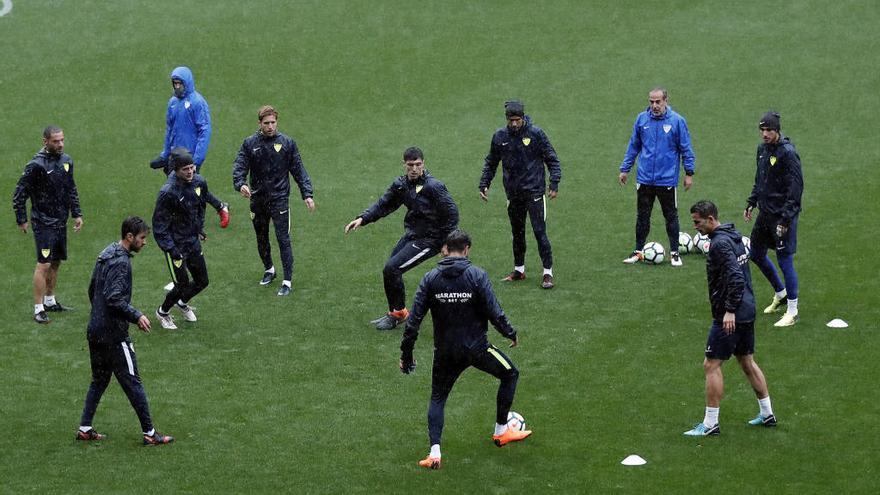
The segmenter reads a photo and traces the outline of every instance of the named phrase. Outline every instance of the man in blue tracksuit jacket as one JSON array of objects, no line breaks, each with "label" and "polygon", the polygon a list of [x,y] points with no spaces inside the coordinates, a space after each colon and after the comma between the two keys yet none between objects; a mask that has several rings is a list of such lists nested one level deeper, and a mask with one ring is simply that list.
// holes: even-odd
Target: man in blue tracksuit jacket
[{"label": "man in blue tracksuit jacket", "polygon": [[159,156],[151,162],[151,167],[164,169],[166,174],[172,171],[168,159],[172,149],[178,147],[185,147],[191,154],[198,173],[207,155],[212,130],[210,110],[207,102],[201,94],[196,91],[194,79],[192,72],[188,67],[182,66],[174,69],[171,73],[171,78],[174,94],[169,100],[166,115],[166,132],[163,151]]},{"label": "man in blue tracksuit jacket", "polygon": [[724,387],[721,368],[724,362],[734,355],[756,394],[760,410],[758,416],[748,422],[754,426],[776,426],[776,419],[773,414],[766,380],[762,371],[753,358],[755,346],[754,324],[756,311],[748,262],[749,257],[741,235],[732,224],[722,224],[717,220],[718,214],[716,204],[704,200],[696,203],[690,209],[694,227],[701,233],[709,236],[711,246],[707,254],[706,267],[709,297],[713,322],[708,335],[703,366],[706,379],[706,407],[703,421],[683,434],[690,436],[719,435],[719,409]]},{"label": "man in blue tracksuit jacket", "polygon": [[404,150],[403,159],[405,175],[398,177],[375,203],[344,227],[345,233],[374,222],[394,212],[403,204],[408,210],[404,218],[404,235],[399,239],[383,269],[384,287],[389,309],[387,313],[371,322],[380,330],[391,330],[408,317],[403,274],[438,253],[447,235],[457,228],[459,217],[458,209],[444,184],[426,171],[423,152],[420,148],[412,147]]},{"label": "man in blue tracksuit jacket", "polygon": [[635,248],[631,255],[624,259],[624,263],[633,264],[641,260],[641,253],[650,230],[650,220],[655,198],[659,200],[665,220],[670,249],[670,259],[673,266],[682,266],[679,252],[679,223],[677,207],[677,189],[680,167],[684,167],[686,175],[683,182],[685,189],[690,190],[695,169],[695,159],[685,118],[668,107],[667,90],[658,86],[649,92],[649,107],[637,116],[625,156],[619,168],[619,184],[626,185],[630,171],[638,158],[637,183],[637,212]]},{"label": "man in blue tracksuit jacket", "polygon": [[[773,326],[782,327],[794,325],[798,320],[798,279],[793,260],[797,245],[797,227],[803,189],[803,179],[800,158],[794,145],[788,137],[781,134],[780,115],[772,110],[765,113],[759,124],[762,140],[757,149],[756,157],[757,165],[755,181],[744,212],[745,221],[751,221],[755,206],[760,210],[751,234],[751,258],[771,284],[775,293],[770,305],[763,310],[765,314],[775,313],[784,302],[787,306],[785,313]],[[785,280],[784,285],[767,253],[769,248],[774,250]]]},{"label": "man in blue tracksuit jacket", "polygon": [[160,434],[154,428],[150,414],[148,401],[138,369],[136,355],[128,331],[129,324],[136,324],[141,331],[149,332],[151,327],[150,319],[131,304],[132,288],[131,258],[145,246],[150,227],[140,217],[127,217],[122,224],[120,241],[110,244],[99,255],[95,264],[87,294],[92,305],[87,332],[92,375],[92,379],[85,401],[79,429],[75,438],[81,441],[101,441],[106,437],[93,429],[92,422],[102,396],[114,375],[128,398],[140,421],[144,445],[160,445],[172,442],[173,437]]},{"label": "man in blue tracksuit jacket", "polygon": [[438,469],[441,463],[440,443],[444,422],[445,403],[454,384],[463,371],[472,366],[500,379],[496,400],[496,422],[493,440],[498,447],[527,438],[532,432],[507,429],[508,414],[514,398],[519,373],[516,367],[502,351],[489,343],[487,335],[489,321],[514,347],[518,345],[517,333],[498,303],[487,274],[484,270],[471,264],[468,258],[471,242],[469,234],[456,229],[445,240],[442,250],[443,258],[436,268],[427,273],[420,283],[401,343],[401,356],[398,367],[407,375],[415,369],[416,362],[413,351],[421,323],[429,311],[433,314],[434,344],[431,397],[428,412],[429,437],[431,449],[427,457],[418,463],[422,467]]},{"label": "man in blue tracksuit jacket", "polygon": [[[480,198],[488,202],[489,187],[501,162],[503,171],[503,183],[508,202],[507,208],[512,232],[514,270],[502,280],[511,282],[525,279],[525,222],[528,214],[543,266],[542,288],[549,289],[554,287],[552,267],[553,262],[551,245],[546,230],[546,204],[545,189],[550,200],[557,198],[561,172],[560,163],[555,150],[545,132],[537,126],[532,124],[530,117],[524,114],[524,105],[518,101],[507,101],[505,105],[506,126],[497,130],[491,139],[490,150],[485,159],[479,186]],[[545,165],[550,174],[549,189],[546,184]]]}]

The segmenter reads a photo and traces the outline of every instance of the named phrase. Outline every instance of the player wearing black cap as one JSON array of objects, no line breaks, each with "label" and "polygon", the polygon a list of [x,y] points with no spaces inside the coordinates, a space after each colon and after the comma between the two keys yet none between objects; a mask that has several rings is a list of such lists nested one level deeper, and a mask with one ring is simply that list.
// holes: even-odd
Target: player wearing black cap
[{"label": "player wearing black cap", "polygon": [[170,314],[171,307],[176,305],[187,321],[194,322],[198,319],[188,303],[192,298],[206,288],[209,283],[207,269],[200,242],[206,239],[204,232],[204,203],[209,200],[221,214],[221,227],[228,218],[222,214],[226,207],[210,193],[206,180],[195,172],[192,156],[188,152],[177,150],[172,161],[175,169],[158,194],[153,215],[154,236],[159,246],[163,251],[174,284],[156,313],[164,329],[174,330],[178,328]]},{"label": "player wearing black cap", "polygon": [[[37,323],[46,324],[50,322],[47,311],[65,311],[70,309],[56,301],[54,292],[61,262],[67,259],[67,218],[72,215],[74,222],[74,231],[78,232],[82,228],[83,222],[77,189],[74,180],[74,163],[71,157],[64,152],[64,134],[61,128],[48,125],[43,132],[43,147],[26,166],[13,194],[13,205],[19,229],[25,234],[32,224],[36,245],[37,262],[33,278],[34,310],[34,319]],[[31,202],[31,215],[28,223],[26,202],[29,198]]]},{"label": "player wearing black cap", "polygon": [[88,291],[89,298],[92,306],[87,333],[92,375],[92,380],[86,397],[79,429],[75,438],[82,441],[100,441],[106,437],[93,429],[92,422],[100,400],[110,381],[114,374],[141,422],[144,445],[159,445],[173,442],[173,437],[160,434],[154,428],[150,414],[147,397],[138,371],[136,355],[128,331],[129,324],[136,324],[145,334],[150,331],[151,323],[147,316],[131,305],[132,287],[131,259],[146,243],[149,227],[140,217],[127,217],[122,224],[120,241],[110,244],[99,255],[93,271]]},{"label": "player wearing black cap", "polygon": [[[755,206],[760,210],[751,234],[751,258],[771,284],[775,292],[773,299],[763,312],[767,314],[776,312],[783,303],[787,304],[786,313],[773,325],[779,327],[793,326],[798,320],[798,280],[793,261],[797,246],[797,227],[803,189],[803,179],[799,155],[790,139],[781,133],[780,114],[771,110],[763,115],[759,124],[762,140],[757,149],[757,167],[754,184],[743,215],[746,221],[751,221]],[[784,285],[767,253],[768,249],[774,250],[785,281]]]},{"label": "player wearing black cap", "polygon": [[427,457],[419,462],[420,466],[438,470],[441,463],[440,443],[444,422],[445,403],[454,384],[463,371],[472,366],[493,376],[500,380],[496,401],[496,422],[493,440],[498,447],[527,438],[532,431],[520,431],[507,428],[507,419],[515,394],[519,373],[516,367],[503,352],[488,342],[487,335],[489,321],[506,338],[511,341],[510,348],[518,345],[517,333],[502,310],[494,294],[487,273],[472,264],[468,258],[472,240],[466,232],[456,230],[447,237],[442,248],[443,258],[436,268],[427,273],[420,283],[401,343],[400,370],[407,375],[415,370],[416,362],[413,351],[421,323],[430,310],[433,319],[434,344],[431,397],[428,410],[428,422],[431,450]]},{"label": "player wearing black cap", "polygon": [[[545,191],[551,200],[557,198],[561,172],[560,162],[548,137],[542,129],[532,124],[529,116],[524,114],[524,105],[518,101],[505,102],[506,126],[497,130],[492,138],[489,152],[485,159],[479,189],[480,198],[488,202],[489,187],[501,162],[503,171],[503,183],[508,201],[507,209],[513,237],[514,270],[503,279],[507,281],[525,280],[525,221],[528,214],[543,264],[542,288],[551,289],[554,285],[552,268],[553,262],[551,245],[546,230],[546,213],[547,209]],[[550,174],[548,190],[546,185],[545,165]]]}]

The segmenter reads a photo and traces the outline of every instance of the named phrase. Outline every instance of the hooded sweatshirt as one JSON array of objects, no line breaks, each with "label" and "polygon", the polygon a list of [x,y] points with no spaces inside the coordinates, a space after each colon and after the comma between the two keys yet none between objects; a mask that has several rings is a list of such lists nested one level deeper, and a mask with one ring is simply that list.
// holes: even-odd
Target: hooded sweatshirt
[{"label": "hooded sweatshirt", "polygon": [[383,196],[373,205],[360,214],[364,225],[374,222],[394,212],[403,204],[408,210],[404,220],[405,235],[410,238],[432,240],[436,243],[442,243],[449,234],[458,227],[459,216],[458,209],[444,184],[426,171],[423,175],[414,181],[410,181],[406,175],[398,177],[389,187]]},{"label": "hooded sweatshirt", "polygon": [[740,233],[736,231],[732,223],[719,225],[709,236],[710,244],[706,265],[709,295],[713,319],[717,322],[721,322],[726,311],[735,314],[737,323],[754,321],[756,313],[755,302],[748,263],[749,257]]},{"label": "hooded sweatshirt", "polygon": [[94,268],[88,290],[91,307],[90,319],[87,331],[88,340],[95,343],[112,344],[129,340],[128,325],[136,322],[143,314],[131,305],[132,285],[131,259],[132,254],[122,247],[120,243],[116,242],[106,247],[99,255]]},{"label": "hooded sweatshirt", "polygon": [[74,179],[74,164],[72,158],[65,153],[57,154],[50,153],[43,147],[27,165],[19,180],[13,195],[13,205],[17,224],[21,225],[27,222],[26,200],[31,198],[31,220],[34,228],[65,228],[69,214],[75,218],[83,216]]},{"label": "hooded sweatshirt", "polygon": [[413,309],[408,318],[401,345],[403,355],[411,356],[422,320],[430,309],[433,319],[435,351],[467,355],[484,351],[489,347],[487,335],[489,321],[505,338],[515,339],[516,332],[498,303],[487,274],[484,270],[471,264],[470,260],[464,257],[447,257],[440,261],[437,267],[426,274],[422,280],[414,299]]},{"label": "hooded sweatshirt", "polygon": [[483,170],[479,185],[480,190],[488,188],[493,180],[500,161],[503,171],[503,184],[508,199],[543,195],[546,188],[545,166],[550,171],[549,189],[557,192],[561,176],[561,168],[557,154],[544,131],[531,123],[531,118],[527,114],[523,120],[523,127],[513,133],[508,126],[497,129],[491,141],[490,150],[485,159]]},{"label": "hooded sweatshirt", "polygon": [[166,133],[162,158],[167,158],[172,149],[179,146],[187,149],[192,154],[194,163],[199,169],[205,159],[212,132],[210,112],[208,104],[201,94],[196,90],[192,71],[187,67],[182,66],[174,69],[171,74],[171,80],[177,79],[182,81],[185,90],[180,98],[174,95],[169,99],[166,117]]}]

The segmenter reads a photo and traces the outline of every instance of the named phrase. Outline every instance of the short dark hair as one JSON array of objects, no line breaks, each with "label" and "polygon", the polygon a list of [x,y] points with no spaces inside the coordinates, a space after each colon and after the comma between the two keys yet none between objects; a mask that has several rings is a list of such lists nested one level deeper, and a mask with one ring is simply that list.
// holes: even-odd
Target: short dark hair
[{"label": "short dark hair", "polygon": [[423,151],[417,147],[409,147],[404,151],[403,156],[403,161],[412,161],[420,159],[424,159]]},{"label": "short dark hair", "polygon": [[662,92],[663,98],[665,101],[668,97],[668,94],[667,89],[661,86],[656,86],[649,91],[649,94],[655,92],[659,91]]},{"label": "short dark hair", "polygon": [[444,242],[448,251],[457,252],[462,252],[466,248],[471,246],[471,238],[468,233],[462,230],[456,229],[447,236]]},{"label": "short dark hair", "polygon": [[48,139],[50,138],[52,134],[55,134],[63,131],[61,128],[55,125],[49,125],[44,129],[43,134],[43,138]]},{"label": "short dark hair", "polygon": [[702,218],[707,218],[711,216],[717,220],[718,218],[718,210],[716,205],[712,202],[708,200],[700,200],[690,207],[690,213],[694,213],[698,214]]},{"label": "short dark hair", "polygon": [[150,231],[150,227],[145,220],[137,216],[128,216],[123,222],[121,226],[121,239],[125,239],[128,233],[130,233],[136,236],[141,233]]},{"label": "short dark hair", "polygon": [[273,115],[277,120],[278,116],[278,112],[270,105],[262,105],[258,111],[258,121],[262,122],[262,119],[269,115]]}]

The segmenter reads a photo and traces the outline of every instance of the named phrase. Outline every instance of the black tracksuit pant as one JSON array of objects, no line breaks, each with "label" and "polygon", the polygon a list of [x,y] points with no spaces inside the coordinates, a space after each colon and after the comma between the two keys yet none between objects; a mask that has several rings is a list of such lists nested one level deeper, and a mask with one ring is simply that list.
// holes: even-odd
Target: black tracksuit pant
[{"label": "black tracksuit pant", "polygon": [[89,346],[92,375],[92,380],[87,394],[80,424],[82,426],[91,426],[97,408],[102,396],[110,382],[111,376],[115,375],[139,419],[142,431],[146,433],[153,429],[147,397],[138,371],[136,358],[133,346],[130,342],[122,342],[107,344],[89,342]]},{"label": "black tracksuit pant", "polygon": [[655,198],[659,200],[665,220],[667,234],[670,248],[670,252],[677,252],[679,248],[679,234],[680,230],[677,206],[677,193],[675,187],[654,186],[637,184],[637,203],[636,242],[635,251],[641,251],[646,243],[650,228],[651,215]]},{"label": "black tracksuit pant", "polygon": [[258,253],[266,271],[274,266],[271,254],[271,249],[269,235],[269,226],[270,220],[274,225],[274,229],[280,252],[284,276],[284,280],[292,280],[293,262],[292,245],[290,235],[290,210],[288,201],[284,199],[279,201],[259,202],[251,202],[252,222],[256,234]]},{"label": "black tracksuit pant", "polygon": [[396,311],[406,307],[406,298],[403,274],[407,271],[439,253],[443,241],[431,239],[415,239],[406,235],[398,241],[384,267],[383,272],[384,285],[389,311]]},{"label": "black tracksuit pant", "polygon": [[202,253],[190,254],[182,260],[176,260],[179,266],[166,251],[165,256],[171,275],[175,287],[167,295],[161,306],[162,313],[167,313],[178,300],[187,303],[194,297],[208,286],[209,282],[206,264]]},{"label": "black tracksuit pant", "polygon": [[539,252],[544,268],[552,268],[553,262],[551,245],[546,232],[546,197],[542,194],[526,194],[526,195],[509,196],[507,209],[511,227],[513,248],[514,266],[525,266],[526,241],[525,236],[526,215],[529,217],[534,235],[538,244]]},{"label": "black tracksuit pant", "polygon": [[430,444],[432,445],[440,443],[444,422],[444,413],[446,401],[456,381],[463,371],[472,366],[497,378],[500,382],[496,397],[496,424],[505,424],[514,398],[519,374],[518,370],[505,354],[491,344],[487,349],[480,351],[463,351],[455,352],[435,350],[432,373],[432,389],[428,412],[428,425]]}]

